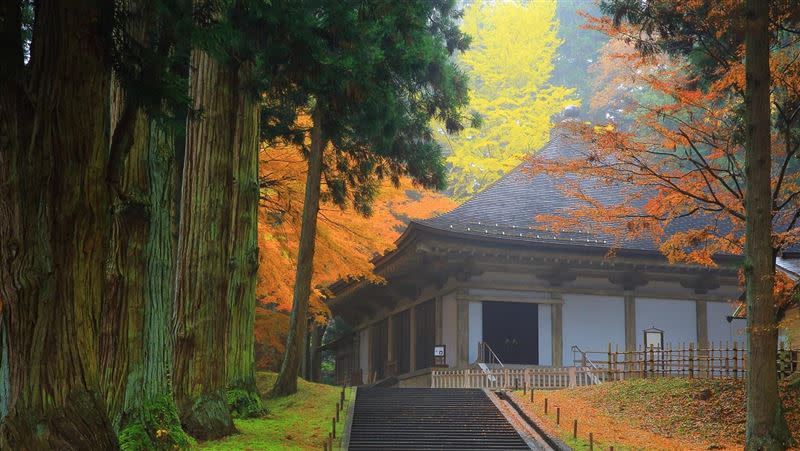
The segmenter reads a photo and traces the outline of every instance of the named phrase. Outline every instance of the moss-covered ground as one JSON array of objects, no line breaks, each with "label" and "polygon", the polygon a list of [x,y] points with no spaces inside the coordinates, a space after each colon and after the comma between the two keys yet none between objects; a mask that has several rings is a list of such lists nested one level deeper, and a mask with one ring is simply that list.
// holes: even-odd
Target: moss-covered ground
[{"label": "moss-covered ground", "polygon": [[[670,450],[741,449],[744,441],[745,417],[745,401],[744,380],[716,379],[657,378],[631,380],[557,391],[536,391],[533,404],[528,396],[519,392],[513,393],[528,412],[542,420],[543,425],[552,433],[560,437],[575,449],[588,449],[588,433],[593,432],[595,449],[608,449],[611,445],[616,450]],[[780,391],[789,427],[796,440],[800,440],[800,387],[783,381]],[[578,418],[578,440],[572,439],[572,424]],[[562,411],[560,425],[556,425],[555,416],[556,406]],[[549,410],[546,416],[543,411],[544,398],[549,400]]]},{"label": "moss-covered ground", "polygon": [[[231,451],[236,450],[321,450],[323,442],[331,429],[332,418],[335,414],[335,407],[340,395],[341,387],[307,382],[301,379],[298,382],[298,393],[290,396],[276,399],[264,398],[264,405],[268,412],[266,416],[259,418],[233,420],[239,433],[220,440],[201,442],[198,447],[203,450]],[[275,373],[258,373],[257,383],[260,393],[267,395],[276,377]],[[353,393],[348,389],[346,393],[345,409],[341,413],[341,418],[337,426],[337,439],[345,423],[347,405]]]}]

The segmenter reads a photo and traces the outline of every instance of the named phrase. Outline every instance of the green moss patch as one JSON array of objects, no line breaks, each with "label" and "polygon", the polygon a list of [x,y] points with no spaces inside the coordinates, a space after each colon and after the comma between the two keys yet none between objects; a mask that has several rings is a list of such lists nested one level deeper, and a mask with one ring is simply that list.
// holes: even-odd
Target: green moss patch
[{"label": "green moss patch", "polygon": [[[322,450],[322,444],[331,428],[331,420],[335,413],[335,406],[339,399],[341,387],[307,382],[301,379],[298,382],[298,392],[291,396],[263,399],[262,402],[268,413],[260,418],[238,418],[234,420],[239,433],[219,440],[200,442],[199,449],[224,451],[243,450]],[[260,393],[268,393],[277,376],[275,373],[258,373],[257,378],[257,385]],[[341,420],[337,425],[337,437],[344,427],[346,410],[341,413]],[[351,391],[346,391],[346,403],[350,401]]]},{"label": "green moss patch", "polygon": [[121,430],[119,434],[120,447],[123,451],[164,450],[190,449],[196,446],[193,439],[183,431],[174,405],[169,396],[164,396],[154,401],[146,404],[138,414],[131,415],[132,421],[128,422]]},{"label": "green moss patch", "polygon": [[229,388],[226,393],[227,403],[230,409],[233,418],[256,418],[265,415],[267,412],[261,399],[258,394],[248,390],[236,388]]}]

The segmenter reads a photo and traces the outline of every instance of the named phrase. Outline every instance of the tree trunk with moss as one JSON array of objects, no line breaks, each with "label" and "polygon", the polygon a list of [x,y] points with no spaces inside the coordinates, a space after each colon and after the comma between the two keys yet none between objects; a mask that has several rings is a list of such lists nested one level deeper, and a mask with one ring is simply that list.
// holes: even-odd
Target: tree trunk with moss
[{"label": "tree trunk with moss", "polygon": [[[174,248],[172,231],[175,213],[173,207],[175,159],[174,132],[168,124],[159,124],[140,111],[134,114],[130,146],[120,166],[120,175],[116,192],[109,260],[107,267],[107,287],[103,320],[102,361],[104,387],[109,411],[123,450],[189,448],[191,441],[181,428],[171,390],[174,277]],[[124,119],[126,104],[122,91],[115,87],[112,106],[112,124]]]},{"label": "tree trunk with moss", "polygon": [[745,166],[747,185],[745,196],[746,230],[745,264],[748,328],[747,413],[746,432],[746,450],[782,450],[787,448],[791,441],[778,392],[776,366],[777,339],[778,335],[773,293],[775,272],[772,242],[771,143],[769,42],[769,2],[761,0],[746,0],[746,141]]},{"label": "tree trunk with moss", "polygon": [[231,324],[228,330],[227,369],[228,389],[227,398],[232,414],[237,417],[255,417],[265,412],[256,386],[254,352],[254,331],[258,261],[257,229],[259,192],[258,175],[259,147],[259,105],[256,97],[244,89],[245,82],[250,76],[250,66],[246,65],[239,69],[236,85],[230,87],[236,109],[234,120],[232,179],[233,192],[230,197],[231,221],[229,240],[230,261],[229,282],[227,297],[231,316]]},{"label": "tree trunk with moss", "polygon": [[280,371],[272,392],[272,396],[285,396],[297,392],[297,383],[306,344],[308,306],[313,272],[317,219],[319,208],[323,153],[325,145],[321,115],[321,106],[317,105],[312,114],[311,147],[308,159],[308,169],[304,199],[300,240],[292,309],[286,347]]},{"label": "tree trunk with moss", "polygon": [[23,67],[20,2],[6,1],[0,7],[0,38],[4,65],[0,79],[0,254],[0,296],[3,300],[3,323],[8,341],[8,412],[0,428],[0,449],[115,449],[119,446],[103,399],[99,361],[104,272],[110,229],[111,199],[106,177],[109,163],[108,111],[110,84],[110,63],[107,58],[111,36],[107,26],[111,20],[112,8],[90,0],[37,3],[29,69]]},{"label": "tree trunk with moss", "polygon": [[[101,367],[103,371],[103,384],[110,417],[118,434],[122,450],[158,449],[167,450],[189,448],[191,441],[181,428],[171,390],[173,309],[174,299],[174,253],[173,226],[176,216],[174,207],[175,161],[174,122],[149,117],[116,81],[112,85],[111,108],[111,128],[117,148],[112,147],[111,155],[118,155],[119,163],[110,167],[113,197],[112,228],[107,268],[101,342]],[[148,39],[155,17],[144,1],[127,0],[119,4],[125,11],[125,20],[120,25],[130,39],[143,48],[153,45]]]},{"label": "tree trunk with moss", "polygon": [[182,425],[189,434],[203,440],[218,438],[235,432],[226,401],[226,367],[228,331],[231,321],[227,300],[230,273],[228,243],[230,232],[231,154],[233,130],[232,118],[235,111],[231,89],[235,84],[235,73],[203,51],[193,50],[191,59],[190,93],[195,113],[188,119],[176,268],[175,307],[174,394]]}]

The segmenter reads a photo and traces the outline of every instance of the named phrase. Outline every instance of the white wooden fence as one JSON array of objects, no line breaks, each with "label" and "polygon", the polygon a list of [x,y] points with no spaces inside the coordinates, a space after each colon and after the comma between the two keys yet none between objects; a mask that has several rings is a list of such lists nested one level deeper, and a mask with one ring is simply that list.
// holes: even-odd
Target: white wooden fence
[{"label": "white wooden fence", "polygon": [[521,389],[525,387],[529,389],[556,389],[596,384],[602,382],[604,374],[594,374],[589,368],[573,367],[551,367],[509,368],[497,367],[484,370],[471,368],[459,370],[433,370],[431,375],[432,383],[432,388],[478,388],[501,389]]}]

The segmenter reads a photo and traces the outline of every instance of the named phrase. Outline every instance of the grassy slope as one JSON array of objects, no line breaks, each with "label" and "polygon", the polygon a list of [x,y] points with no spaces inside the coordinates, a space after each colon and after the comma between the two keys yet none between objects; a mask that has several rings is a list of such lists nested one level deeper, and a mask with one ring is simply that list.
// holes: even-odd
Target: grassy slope
[{"label": "grassy slope", "polygon": [[[614,449],[709,449],[740,448],[744,438],[745,415],[744,386],[743,381],[725,380],[694,380],[677,378],[631,380],[553,392],[538,392],[533,406],[526,400],[528,411],[545,420],[547,425],[564,438],[571,437],[572,418],[579,418],[579,438],[585,439],[589,431],[594,431],[595,443],[599,441],[606,445],[614,445]],[[789,428],[800,442],[800,389],[782,384],[781,392]],[[548,417],[544,417],[541,406],[544,397],[548,397],[551,406],[562,405],[562,421],[559,429],[555,425],[552,406]]]},{"label": "grassy slope", "polygon": [[[338,401],[341,388],[322,384],[310,383],[300,379],[298,383],[298,393],[288,397],[264,400],[270,413],[264,418],[235,420],[235,424],[240,433],[220,440],[200,443],[199,448],[205,450],[321,450],[323,441],[331,429],[331,419],[335,414],[335,405]],[[262,394],[268,393],[276,377],[276,373],[258,373],[258,386]],[[337,424],[337,436],[344,424],[345,410],[341,414],[341,422]],[[352,393],[348,390],[346,404]]]}]

